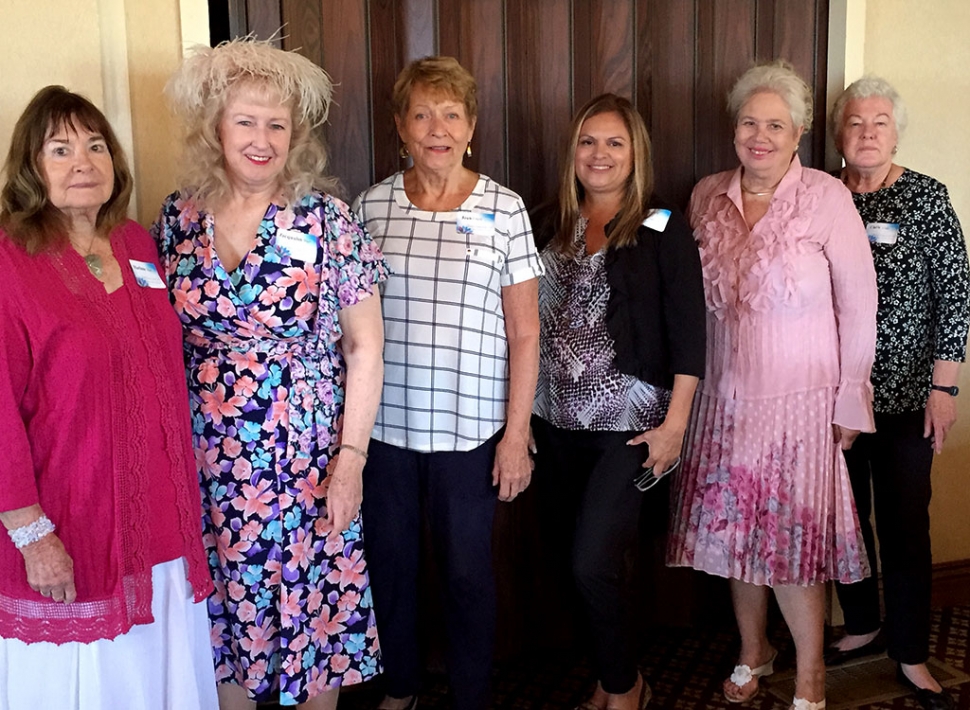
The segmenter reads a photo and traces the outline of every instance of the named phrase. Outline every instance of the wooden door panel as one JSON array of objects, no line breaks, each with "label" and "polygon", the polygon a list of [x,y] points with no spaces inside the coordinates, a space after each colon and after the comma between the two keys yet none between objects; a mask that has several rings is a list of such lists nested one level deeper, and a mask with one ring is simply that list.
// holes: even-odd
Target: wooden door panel
[{"label": "wooden door panel", "polygon": [[[388,100],[395,76],[409,60],[437,53],[454,55],[475,75],[480,87],[480,114],[469,164],[522,194],[530,204],[554,194],[563,135],[573,111],[594,94],[611,90],[631,98],[644,116],[654,143],[658,190],[683,206],[697,178],[736,165],[730,122],[724,107],[727,88],[753,61],[785,56],[814,87],[816,104],[824,107],[828,0],[265,0],[236,2],[251,32],[268,37],[278,16],[285,25],[283,44],[322,64],[338,83],[335,106],[326,133],[333,157],[332,168],[352,195],[403,166]],[[813,132],[804,141],[800,152],[804,163],[821,166],[824,158],[824,116],[819,111]]]}]

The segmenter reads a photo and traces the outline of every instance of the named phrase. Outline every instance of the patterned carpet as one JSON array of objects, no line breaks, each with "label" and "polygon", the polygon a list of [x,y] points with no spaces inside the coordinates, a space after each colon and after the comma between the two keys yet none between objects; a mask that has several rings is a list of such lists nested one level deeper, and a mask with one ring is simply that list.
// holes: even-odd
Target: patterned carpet
[{"label": "patterned carpet", "polygon": [[[737,650],[737,638],[729,628],[715,630],[693,629],[658,629],[645,644],[640,668],[654,689],[650,709],[673,708],[684,710],[724,709],[732,707],[721,695],[721,683],[732,668]],[[572,708],[585,699],[594,681],[584,659],[565,653],[558,657],[524,652],[513,659],[498,663],[495,671],[495,710],[562,710]],[[894,666],[884,657],[840,671],[830,671],[828,699],[829,710],[860,707],[876,710],[902,710],[920,707],[893,678]],[[939,678],[949,686],[961,710],[970,710],[970,656],[966,653],[970,631],[970,605],[935,611],[933,618],[931,650]],[[771,623],[772,638],[780,652],[773,683],[745,708],[757,710],[784,710],[789,701],[775,695],[790,698],[791,681],[785,671],[794,668],[793,648],[783,623],[775,618]],[[342,694],[339,710],[371,710],[381,698],[379,680]],[[444,676],[430,675],[420,699],[420,710],[445,710],[448,706]],[[851,697],[861,684],[873,693],[864,698]]]}]

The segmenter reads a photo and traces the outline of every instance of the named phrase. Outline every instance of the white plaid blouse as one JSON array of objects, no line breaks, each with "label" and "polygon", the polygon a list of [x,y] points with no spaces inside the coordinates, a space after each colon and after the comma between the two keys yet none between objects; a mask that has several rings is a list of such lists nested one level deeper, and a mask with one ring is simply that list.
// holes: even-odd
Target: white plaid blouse
[{"label": "white plaid blouse", "polygon": [[483,175],[460,209],[444,212],[422,211],[409,202],[400,172],[364,191],[352,205],[390,264],[392,275],[381,287],[385,334],[385,379],[373,437],[387,444],[422,452],[470,451],[488,440],[505,424],[508,380],[507,342],[502,304],[502,288],[539,277],[544,271],[535,248],[528,216],[521,197]]}]

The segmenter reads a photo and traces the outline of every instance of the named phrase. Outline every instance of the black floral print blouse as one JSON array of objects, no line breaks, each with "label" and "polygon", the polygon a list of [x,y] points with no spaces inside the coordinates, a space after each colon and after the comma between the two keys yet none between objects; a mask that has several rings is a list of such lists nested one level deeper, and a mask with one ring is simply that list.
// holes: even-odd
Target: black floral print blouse
[{"label": "black floral print blouse", "polygon": [[[946,187],[931,177],[906,169],[893,184],[874,192],[853,194],[853,201],[869,231],[879,292],[876,357],[872,377],[875,394],[874,410],[880,413],[899,413],[924,409],[928,397],[934,360],[961,361],[965,360],[967,335],[970,322],[970,274],[966,246],[959,221],[951,205]],[[898,225],[898,233],[891,226],[887,231],[882,225]]]}]

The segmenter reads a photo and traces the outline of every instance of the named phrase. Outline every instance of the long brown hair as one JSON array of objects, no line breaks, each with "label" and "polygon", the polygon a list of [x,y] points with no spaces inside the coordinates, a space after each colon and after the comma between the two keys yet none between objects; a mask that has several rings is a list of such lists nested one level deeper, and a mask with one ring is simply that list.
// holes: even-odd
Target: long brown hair
[{"label": "long brown hair", "polygon": [[76,132],[79,127],[103,137],[112,159],[114,178],[112,194],[98,212],[96,226],[99,233],[107,234],[126,219],[133,181],[120,143],[103,113],[87,99],[60,86],[53,85],[40,90],[31,100],[15,125],[4,169],[6,181],[0,193],[0,225],[12,240],[20,244],[30,253],[60,247],[68,242],[68,222],[64,214],[49,201],[48,191],[39,162],[42,149],[47,139],[62,128]]},{"label": "long brown hair", "polygon": [[576,225],[580,217],[580,206],[585,196],[584,190],[575,173],[575,153],[582,127],[586,120],[599,114],[616,113],[624,122],[631,138],[633,165],[621,207],[613,221],[608,236],[607,248],[620,248],[635,244],[638,227],[646,216],[654,185],[654,179],[649,135],[643,120],[629,100],[612,93],[605,93],[593,98],[578,111],[571,124],[567,146],[562,164],[559,194],[558,222],[550,247],[560,253],[573,254]]}]

